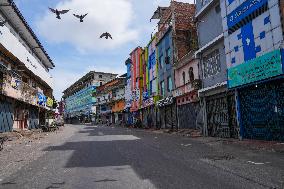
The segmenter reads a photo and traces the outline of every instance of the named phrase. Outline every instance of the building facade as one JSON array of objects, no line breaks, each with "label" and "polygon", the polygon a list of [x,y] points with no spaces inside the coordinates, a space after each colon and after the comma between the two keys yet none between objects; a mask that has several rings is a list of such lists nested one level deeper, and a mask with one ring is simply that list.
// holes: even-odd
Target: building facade
[{"label": "building facade", "polygon": [[235,91],[237,95],[237,109],[238,121],[240,128],[240,137],[250,139],[275,140],[284,140],[284,137],[283,94],[284,89],[283,84],[283,31],[283,1],[263,0],[254,1],[250,0],[244,1],[230,1],[221,0],[221,9],[225,42],[225,52],[228,71],[228,87],[231,91]]},{"label": "building facade", "polygon": [[198,127],[196,124],[198,114],[199,114],[200,110],[198,94],[198,90],[201,86],[201,81],[199,78],[199,70],[198,63],[199,65],[199,60],[195,58],[194,51],[188,54],[181,59],[178,64],[175,65],[175,84],[176,88],[174,91],[173,95],[176,99],[177,103],[177,110],[178,128],[185,129],[197,129]]},{"label": "building facade", "polygon": [[132,62],[130,58],[128,58],[125,62],[126,67],[127,67],[126,79],[125,88],[125,108],[124,106],[126,125],[132,125],[133,123],[133,119],[132,112],[130,111],[132,104],[133,99],[132,90]]},{"label": "building facade", "polygon": [[91,71],[77,81],[64,91],[63,100],[64,98],[65,110],[64,108],[65,114],[64,113],[65,120],[69,123],[88,122],[95,121],[96,115],[96,111],[97,109],[95,105],[96,101],[96,97],[94,95],[96,91],[97,87],[101,86],[113,79],[116,78],[117,74],[108,73]]},{"label": "building facade", "polygon": [[234,91],[227,92],[227,69],[224,42],[224,36],[222,22],[221,9],[219,0],[215,0],[211,1],[197,1],[196,4],[197,9],[195,17],[197,24],[198,39],[199,43],[199,48],[195,56],[200,59],[200,74],[202,82],[202,88],[199,92],[199,96],[201,99],[201,105],[203,112],[203,116],[204,134],[209,136],[224,137],[238,137],[239,129],[236,119],[236,112],[235,95]]},{"label": "building facade", "polygon": [[50,69],[54,68],[54,64],[41,44],[37,37],[27,23],[19,10],[13,1],[7,0],[3,0],[1,3],[8,6],[0,6],[0,19],[7,21],[4,26],[0,28],[0,111],[0,132],[11,131],[14,129],[31,129],[38,128],[42,125],[45,125],[48,112],[53,110],[53,80],[49,72]]},{"label": "building facade", "polygon": [[131,80],[132,84],[131,85],[132,97],[132,101],[130,110],[132,113],[132,117],[137,120],[141,120],[142,119],[141,107],[142,100],[143,82],[143,66],[141,57],[143,50],[141,47],[137,47],[130,53],[131,67]]},{"label": "building facade", "polygon": [[158,25],[157,40],[156,48],[157,46],[158,74],[160,99],[157,104],[158,104],[159,109],[158,113],[160,118],[159,122],[161,128],[167,128],[176,129],[178,128],[177,117],[177,109],[176,100],[173,95],[173,92],[175,88],[175,82],[174,65],[178,63],[185,55],[194,49],[196,45],[194,43],[196,40],[196,32],[194,24],[195,5],[193,4],[171,1],[170,6],[168,7],[160,7],[157,9],[151,19],[159,19]]},{"label": "building facade", "polygon": [[125,87],[126,79],[125,75],[120,77],[116,78],[97,88],[95,95],[97,100],[95,104],[97,108],[97,123],[108,124],[113,124],[113,125],[125,123],[126,122],[125,117]]}]

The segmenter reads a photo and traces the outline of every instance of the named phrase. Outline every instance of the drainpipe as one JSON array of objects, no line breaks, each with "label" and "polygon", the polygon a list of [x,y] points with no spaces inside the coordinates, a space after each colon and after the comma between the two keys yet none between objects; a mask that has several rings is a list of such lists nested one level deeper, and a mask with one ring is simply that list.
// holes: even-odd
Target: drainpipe
[{"label": "drainpipe", "polygon": [[239,92],[236,88],[235,93],[236,108],[237,122],[237,123],[240,129],[239,134],[239,140],[243,140],[244,134],[244,128],[242,124],[241,117],[241,112],[240,108],[241,104],[240,99]]},{"label": "drainpipe", "polygon": [[176,115],[177,129],[178,132],[180,126],[179,123],[180,125],[178,117],[179,115],[179,107],[176,102]]},{"label": "drainpipe", "polygon": [[203,130],[204,136],[208,136],[208,126],[207,117],[207,113],[206,108],[207,110],[206,101],[206,97],[203,97],[203,121],[204,125],[203,126]]}]

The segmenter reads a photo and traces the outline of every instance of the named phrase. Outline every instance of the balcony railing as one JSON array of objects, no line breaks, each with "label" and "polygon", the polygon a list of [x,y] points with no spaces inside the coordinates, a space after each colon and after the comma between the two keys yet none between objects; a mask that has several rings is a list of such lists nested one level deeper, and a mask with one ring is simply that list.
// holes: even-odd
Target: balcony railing
[{"label": "balcony railing", "polygon": [[197,79],[184,85],[176,88],[173,93],[173,95],[174,97],[181,96],[188,93],[193,91],[195,90],[199,90],[201,87],[201,80],[199,79]]}]

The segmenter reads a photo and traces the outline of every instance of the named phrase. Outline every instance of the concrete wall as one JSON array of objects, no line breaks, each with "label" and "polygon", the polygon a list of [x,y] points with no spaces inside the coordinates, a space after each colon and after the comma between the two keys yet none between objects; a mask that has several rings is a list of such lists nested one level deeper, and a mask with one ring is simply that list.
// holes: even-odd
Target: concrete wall
[{"label": "concrete wall", "polygon": [[[225,53],[224,44],[223,45],[224,41],[222,39],[220,42],[211,47],[207,50],[202,53],[201,58],[201,66],[202,70],[201,72],[202,74],[203,88],[207,88],[208,87],[213,86],[218,83],[221,83],[227,80],[227,69]],[[220,65],[221,67],[220,72],[219,72],[216,74],[206,78],[204,78],[204,57],[211,53],[217,49],[219,50],[220,58]]]},{"label": "concrete wall", "polygon": [[0,42],[4,47],[16,57],[23,63],[24,63],[27,68],[44,81],[51,87],[53,87],[53,80],[47,69],[46,69],[36,56],[33,55],[32,51],[20,36],[15,32],[13,28],[7,24],[5,26],[1,27]]},{"label": "concrete wall", "polygon": [[[199,40],[199,47],[201,47],[205,45],[215,38],[221,34],[222,34],[223,30],[221,14],[220,6],[219,3],[215,3],[215,5],[209,10],[201,16],[198,19],[198,31],[197,29]],[[201,1],[196,1],[199,2]],[[218,11],[219,9],[219,13]]]}]

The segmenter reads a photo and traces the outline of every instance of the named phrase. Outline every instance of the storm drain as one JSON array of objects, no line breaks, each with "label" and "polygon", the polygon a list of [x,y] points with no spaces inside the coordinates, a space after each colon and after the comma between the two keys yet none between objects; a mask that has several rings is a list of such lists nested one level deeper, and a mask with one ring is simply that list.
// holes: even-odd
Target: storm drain
[{"label": "storm drain", "polygon": [[214,155],[210,156],[207,156],[203,158],[206,159],[214,161],[229,160],[235,159],[235,157],[231,155]]}]

